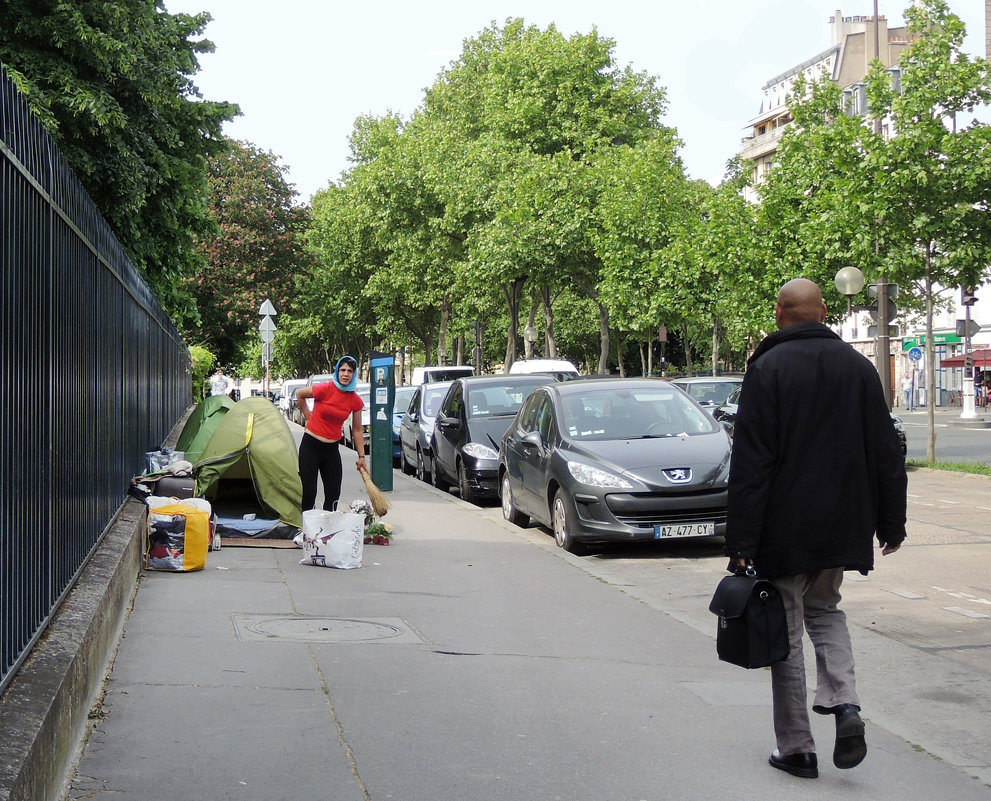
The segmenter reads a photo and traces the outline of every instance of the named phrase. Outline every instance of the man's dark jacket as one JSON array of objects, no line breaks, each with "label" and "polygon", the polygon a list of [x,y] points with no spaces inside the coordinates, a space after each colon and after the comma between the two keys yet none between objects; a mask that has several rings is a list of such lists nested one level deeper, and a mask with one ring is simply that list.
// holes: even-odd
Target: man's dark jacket
[{"label": "man's dark jacket", "polygon": [[865,572],[873,568],[874,538],[896,546],[905,539],[907,477],[900,447],[875,367],[823,324],[803,323],[777,331],[763,340],[749,361],[740,396],[730,472],[726,548],[728,555],[753,558],[759,574],[769,577],[794,575],[837,566]]}]

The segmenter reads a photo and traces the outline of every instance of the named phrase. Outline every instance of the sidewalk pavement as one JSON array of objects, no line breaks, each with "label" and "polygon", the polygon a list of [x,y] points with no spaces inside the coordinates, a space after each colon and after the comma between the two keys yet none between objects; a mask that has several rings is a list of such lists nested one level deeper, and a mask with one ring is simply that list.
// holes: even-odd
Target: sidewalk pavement
[{"label": "sidewalk pavement", "polygon": [[[206,570],[190,574],[144,573],[68,797],[194,801],[302,799],[430,801],[530,799],[629,801],[759,798],[799,801],[844,795],[883,801],[991,799],[991,789],[874,724],[865,708],[870,753],[860,768],[842,772],[831,766],[832,720],[813,716],[820,754],[820,779],[799,780],[766,765],[773,744],[768,670],[746,671],[716,661],[713,630],[710,636],[578,568],[577,556],[535,545],[521,530],[396,472],[389,516],[397,536],[390,547],[366,545],[362,569],[344,571],[300,565],[297,549],[229,548],[209,554]],[[358,476],[346,457],[343,501],[363,497]]]}]

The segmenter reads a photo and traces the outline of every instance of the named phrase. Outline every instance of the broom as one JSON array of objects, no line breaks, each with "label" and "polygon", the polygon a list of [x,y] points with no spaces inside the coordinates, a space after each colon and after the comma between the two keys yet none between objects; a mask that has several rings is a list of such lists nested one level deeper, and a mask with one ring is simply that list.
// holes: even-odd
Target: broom
[{"label": "broom", "polygon": [[377,487],[372,480],[366,468],[359,466],[358,470],[361,476],[368,494],[371,505],[376,515],[380,517],[384,516],[390,507],[385,495],[382,490]]}]

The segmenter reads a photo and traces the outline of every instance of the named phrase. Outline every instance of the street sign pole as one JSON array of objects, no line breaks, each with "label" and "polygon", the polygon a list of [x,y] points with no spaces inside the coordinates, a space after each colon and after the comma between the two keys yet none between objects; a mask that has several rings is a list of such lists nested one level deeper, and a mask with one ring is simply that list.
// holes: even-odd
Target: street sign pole
[{"label": "street sign pole", "polygon": [[973,359],[971,345],[971,304],[965,304],[965,322],[963,384],[963,391],[961,419],[976,419]]},{"label": "street sign pole", "polygon": [[889,311],[888,307],[889,287],[886,277],[882,275],[877,282],[877,300],[878,304],[877,325],[877,366],[885,399],[890,411],[892,405],[892,396],[890,350]]},{"label": "street sign pole", "polygon": [[278,313],[270,300],[266,299],[260,307],[259,315],[263,318],[259,326],[260,337],[262,341],[262,352],[263,390],[266,398],[270,398],[270,366],[272,355],[272,343],[277,329],[272,318]]}]

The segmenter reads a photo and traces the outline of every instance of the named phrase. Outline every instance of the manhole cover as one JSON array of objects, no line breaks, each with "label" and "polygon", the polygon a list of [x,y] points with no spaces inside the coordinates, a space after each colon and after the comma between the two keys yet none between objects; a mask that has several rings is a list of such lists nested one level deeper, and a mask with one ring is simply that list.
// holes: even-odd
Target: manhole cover
[{"label": "manhole cover", "polygon": [[332,643],[366,643],[385,642],[397,644],[423,644],[421,640],[402,619],[394,618],[376,618],[362,619],[233,614],[232,619],[238,639],[242,641],[279,640]]}]

